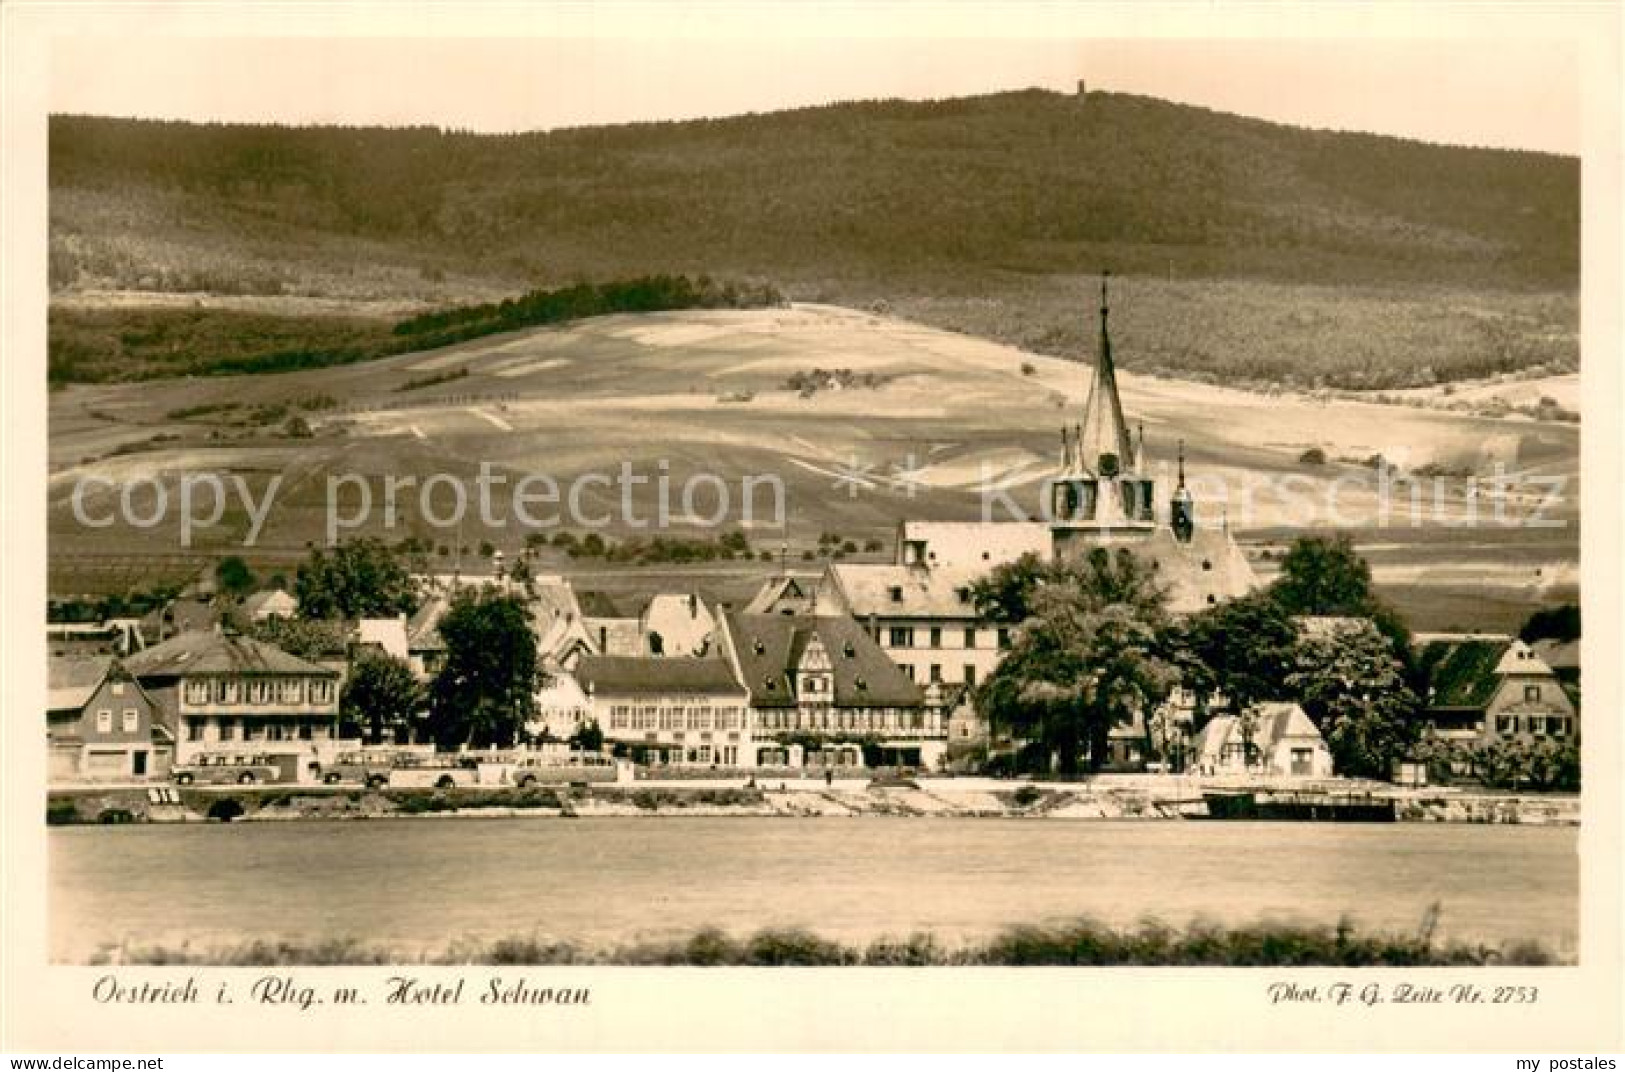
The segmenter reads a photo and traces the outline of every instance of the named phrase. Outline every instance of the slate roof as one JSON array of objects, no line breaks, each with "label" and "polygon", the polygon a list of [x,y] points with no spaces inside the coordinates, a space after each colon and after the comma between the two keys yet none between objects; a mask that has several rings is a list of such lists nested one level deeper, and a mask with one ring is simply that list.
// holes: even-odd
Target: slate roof
[{"label": "slate roof", "polygon": [[113,662],[112,657],[107,655],[90,656],[67,656],[50,658],[48,666],[48,690],[47,709],[51,711],[76,710],[83,708],[106,676]]},{"label": "slate roof", "polygon": [[651,696],[678,693],[708,693],[743,697],[746,691],[738,682],[729,663],[720,657],[680,658],[584,655],[576,667],[575,677],[585,691],[595,696]]},{"label": "slate roof", "polygon": [[1435,708],[1482,708],[1493,698],[1500,682],[1495,670],[1512,645],[1510,639],[1495,637],[1429,641],[1423,645],[1419,654],[1419,666],[1429,685],[1429,706]]},{"label": "slate roof", "polygon": [[878,617],[911,617],[974,620],[977,616],[975,605],[968,597],[970,587],[990,572],[990,568],[977,567],[963,568],[938,567],[930,569],[884,564],[839,563],[830,565],[829,574],[837,586],[844,607],[853,617],[861,620],[872,614]]},{"label": "slate roof", "polygon": [[128,657],[124,665],[137,678],[156,678],[198,673],[339,675],[337,671],[306,661],[259,640],[244,635],[213,633],[185,633]]},{"label": "slate roof", "polygon": [[834,706],[839,707],[917,707],[923,704],[923,693],[851,617],[843,616],[733,613],[725,616],[727,635],[754,707],[794,707],[798,701],[792,689],[792,675],[813,636],[819,638],[829,658],[834,680]]}]

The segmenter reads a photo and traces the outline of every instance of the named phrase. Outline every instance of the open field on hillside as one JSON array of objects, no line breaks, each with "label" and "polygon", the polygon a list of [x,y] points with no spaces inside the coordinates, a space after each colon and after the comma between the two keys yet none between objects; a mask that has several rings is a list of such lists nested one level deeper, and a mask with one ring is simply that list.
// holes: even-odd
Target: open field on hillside
[{"label": "open field on hillside", "polygon": [[[253,554],[288,561],[327,536],[328,500],[337,502],[338,535],[417,536],[449,553],[487,541],[513,554],[532,530],[516,522],[510,490],[526,474],[546,474],[559,484],[559,502],[530,507],[545,520],[577,491],[578,518],[603,519],[609,539],[649,537],[664,502],[671,534],[715,535],[705,522],[743,528],[757,550],[787,551],[798,568],[823,532],[888,542],[900,518],[973,519],[984,513],[984,483],[1004,491],[988,502],[994,517],[1039,510],[1039,486],[1057,454],[1059,425],[1074,419],[1087,387],[1088,367],[863,311],[803,304],[789,308],[615,316],[485,338],[435,352],[289,374],[68,387],[51,395],[51,538],[54,569],[106,555],[179,554],[180,522],[88,529],[75,519],[70,498],[79,478],[160,480],[174,502],[183,473],[209,472],[240,480],[258,505],[273,493]],[[1149,462],[1171,489],[1176,442],[1182,440],[1204,523],[1230,523],[1261,556],[1279,541],[1271,530],[1338,523],[1370,531],[1379,581],[1414,586],[1438,582],[1501,589],[1514,605],[1543,601],[1572,586],[1578,536],[1578,427],[1565,423],[1480,418],[1284,393],[1265,394],[1124,373],[1120,384],[1131,421],[1143,424]],[[233,484],[218,524],[194,529],[192,553],[237,549],[254,525]],[[453,483],[474,497],[482,466],[497,485],[486,520],[471,497],[461,526],[450,525]],[[796,392],[786,382],[811,370],[851,370],[851,385]],[[99,519],[120,505],[112,486],[93,485],[85,498],[86,514]],[[1501,473],[1509,482],[1501,495],[1472,494],[1464,475]],[[397,493],[394,526],[385,526],[384,478],[415,477]],[[261,413],[302,417],[310,436],[290,436],[284,422],[255,423]],[[467,371],[456,380],[402,393],[401,386],[451,369]],[[131,496],[142,517],[155,505],[150,485]],[[1366,461],[1377,454],[1401,469],[1383,476]],[[1119,353],[1136,345],[1131,325],[1116,336]],[[542,568],[596,568],[559,557]],[[1299,461],[1313,447],[1329,460],[1320,466]],[[738,571],[743,577],[774,567],[760,561]],[[363,484],[373,509],[361,524]],[[443,473],[426,501],[421,484]]]}]

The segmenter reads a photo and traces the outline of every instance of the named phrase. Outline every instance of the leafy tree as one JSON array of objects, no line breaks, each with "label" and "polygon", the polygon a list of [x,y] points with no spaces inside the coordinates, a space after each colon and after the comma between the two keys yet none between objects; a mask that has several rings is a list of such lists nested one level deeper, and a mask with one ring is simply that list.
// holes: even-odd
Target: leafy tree
[{"label": "leafy tree", "polygon": [[235,598],[239,598],[254,590],[256,582],[256,576],[240,556],[232,555],[222,558],[217,564],[214,572],[217,590],[221,594]]},{"label": "leafy tree", "polygon": [[365,538],[342,543],[330,552],[317,548],[297,571],[295,590],[301,616],[309,619],[387,617],[415,611],[418,601],[415,585],[406,567],[392,549],[377,539]]},{"label": "leafy tree", "polygon": [[571,737],[568,742],[573,749],[589,752],[598,752],[602,750],[605,738],[601,729],[596,720],[589,720],[580,727]]},{"label": "leafy tree", "polygon": [[1405,667],[1394,654],[1387,638],[1374,630],[1359,630],[1334,634],[1303,636],[1296,648],[1293,671],[1285,681],[1326,738],[1339,774],[1378,778],[1388,778],[1393,764],[1418,739],[1414,717],[1419,702],[1405,681]]},{"label": "leafy tree", "polygon": [[347,721],[364,728],[368,743],[376,744],[384,742],[394,728],[411,725],[420,710],[423,698],[421,688],[410,668],[400,659],[380,651],[370,651],[360,655],[354,660],[341,697],[341,716]]},{"label": "leafy tree", "polygon": [[1075,772],[1085,751],[1094,770],[1106,760],[1109,731],[1155,706],[1174,684],[1178,670],[1165,656],[1160,631],[1165,624],[1164,595],[1138,560],[1124,551],[1115,556],[1101,551],[1080,564],[1044,565],[1018,561],[1015,569],[992,579],[982,594],[993,604],[1028,613],[1010,653],[978,689],[978,704],[993,720],[1042,744],[1064,773]]},{"label": "leafy tree", "polygon": [[1190,618],[1175,631],[1176,659],[1184,673],[1184,683],[1196,693],[1199,717],[1214,694],[1222,694],[1241,712],[1261,701],[1289,698],[1287,678],[1293,671],[1299,632],[1288,611],[1266,593],[1254,593],[1207,608]]},{"label": "leafy tree", "polygon": [[1370,567],[1354,549],[1351,537],[1344,532],[1333,537],[1305,536],[1297,539],[1283,557],[1280,574],[1270,589],[1274,599],[1292,615],[1360,615],[1366,612],[1372,597]]},{"label": "leafy tree", "polygon": [[1581,634],[1581,613],[1579,605],[1574,603],[1566,603],[1558,606],[1540,609],[1531,614],[1520,629],[1519,637],[1527,643],[1533,643],[1539,640],[1548,639],[1564,642],[1578,639]]},{"label": "leafy tree", "polygon": [[446,647],[446,663],[431,685],[431,730],[438,744],[444,746],[510,747],[534,709],[539,673],[535,633],[523,601],[488,587],[477,592],[465,590],[458,594],[437,627]]}]

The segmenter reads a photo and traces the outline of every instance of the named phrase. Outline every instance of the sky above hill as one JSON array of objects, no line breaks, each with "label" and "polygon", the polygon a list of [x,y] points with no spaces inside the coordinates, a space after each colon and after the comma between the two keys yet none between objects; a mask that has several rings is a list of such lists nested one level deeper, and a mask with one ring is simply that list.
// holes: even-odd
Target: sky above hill
[{"label": "sky above hill", "polygon": [[126,35],[60,37],[52,48],[48,106],[52,112],[173,119],[368,125],[422,124],[487,132],[731,115],[870,98],[943,98],[1034,87],[1072,93],[1081,79],[1092,89],[1137,93],[1301,126],[1374,132],[1438,142],[1578,154],[1582,139],[1581,88],[1575,45],[1563,40],[1367,39],[1005,39],[937,37],[822,37],[774,32],[758,36],[606,35],[436,38],[403,36],[229,37],[154,35],[132,48]]}]

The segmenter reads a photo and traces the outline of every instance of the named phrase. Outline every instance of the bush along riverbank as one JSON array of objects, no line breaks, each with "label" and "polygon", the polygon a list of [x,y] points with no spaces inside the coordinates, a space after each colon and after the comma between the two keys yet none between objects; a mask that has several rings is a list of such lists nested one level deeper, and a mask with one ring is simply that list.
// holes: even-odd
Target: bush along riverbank
[{"label": "bush along riverbank", "polygon": [[[888,786],[841,783],[829,787],[812,778],[756,786],[610,785],[589,787],[476,787],[448,789],[367,789],[359,787],[271,786],[218,789],[166,787],[160,792],[145,788],[87,786],[52,790],[45,805],[49,825],[74,825],[161,822],[345,820],[421,817],[607,817],[726,816],[749,817],[853,817],[866,816],[1052,819],[1182,819],[1206,813],[1199,789],[1158,784],[1010,783],[1003,785],[944,779]],[[1392,800],[1398,821],[1530,825],[1578,825],[1580,817],[1578,796],[1482,794],[1373,787],[1373,799]]]},{"label": "bush along riverbank", "polygon": [[1347,921],[1321,927],[1264,923],[1237,927],[1198,922],[1176,929],[1151,920],[1130,928],[1116,928],[1086,919],[1065,923],[1009,927],[990,939],[955,944],[924,932],[857,945],[831,940],[801,928],[768,928],[739,938],[716,928],[704,928],[682,938],[596,946],[538,936],[455,942],[437,951],[413,954],[352,941],[251,941],[236,945],[201,947],[125,946],[101,950],[93,964],[261,966],[317,966],[398,964],[522,966],[577,965],[741,967],[788,966],[1280,966],[1305,967],[1539,965],[1560,964],[1560,959],[1539,943],[1525,942],[1502,946],[1436,942],[1432,936],[1438,913],[1432,910],[1414,935],[1361,933]]}]

